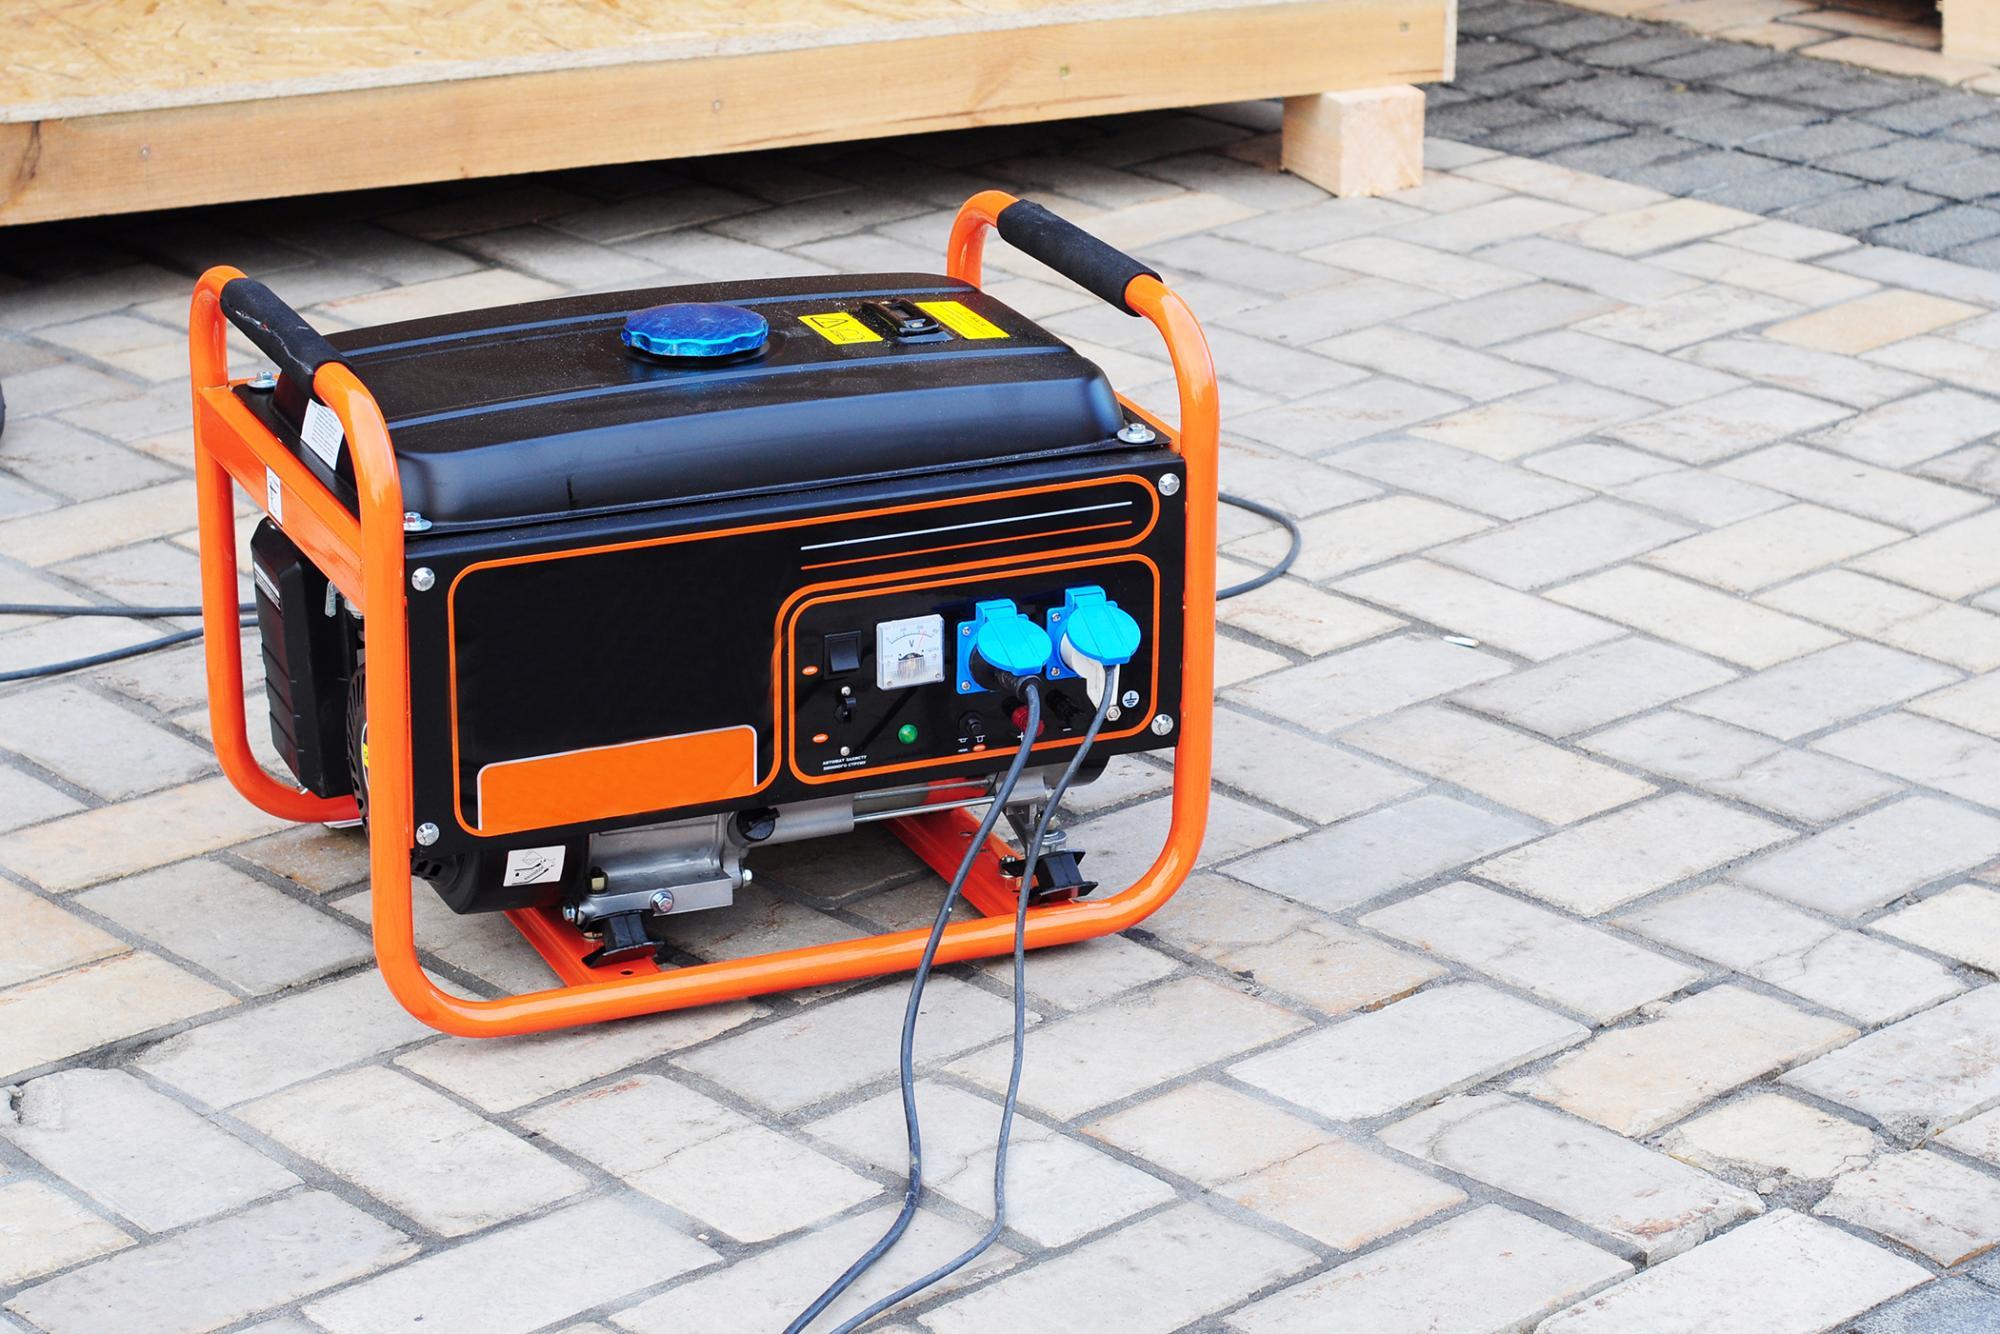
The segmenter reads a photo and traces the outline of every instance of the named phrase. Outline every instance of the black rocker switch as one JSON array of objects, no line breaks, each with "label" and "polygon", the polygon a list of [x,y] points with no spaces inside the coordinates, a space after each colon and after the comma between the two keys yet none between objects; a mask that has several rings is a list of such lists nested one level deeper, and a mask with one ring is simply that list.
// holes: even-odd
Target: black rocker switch
[{"label": "black rocker switch", "polygon": [[830,635],[825,638],[826,669],[830,675],[839,675],[857,672],[860,667],[861,636],[857,631]]},{"label": "black rocker switch", "polygon": [[928,341],[944,335],[938,320],[908,300],[903,298],[863,302],[863,311],[867,319],[899,339],[920,339]]}]

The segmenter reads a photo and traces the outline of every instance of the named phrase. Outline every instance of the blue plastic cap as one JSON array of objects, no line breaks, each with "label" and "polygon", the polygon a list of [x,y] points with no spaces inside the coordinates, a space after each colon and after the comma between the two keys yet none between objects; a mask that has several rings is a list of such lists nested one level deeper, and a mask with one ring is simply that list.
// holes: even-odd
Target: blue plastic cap
[{"label": "blue plastic cap", "polygon": [[975,640],[975,649],[981,659],[997,670],[1016,676],[1026,676],[1040,673],[1052,655],[1051,640],[1044,629],[1017,611],[1009,600],[979,604],[978,613],[982,619]]},{"label": "blue plastic cap", "polygon": [[1064,639],[1080,654],[1106,666],[1127,664],[1140,646],[1141,633],[1138,622],[1114,602],[1106,599],[1101,588],[1086,587],[1072,590],[1066,596],[1063,621]]},{"label": "blue plastic cap", "polygon": [[728,304],[680,303],[654,307],[629,314],[620,335],[625,346],[656,357],[714,357],[754,350],[765,346],[770,328],[764,316],[752,310]]}]

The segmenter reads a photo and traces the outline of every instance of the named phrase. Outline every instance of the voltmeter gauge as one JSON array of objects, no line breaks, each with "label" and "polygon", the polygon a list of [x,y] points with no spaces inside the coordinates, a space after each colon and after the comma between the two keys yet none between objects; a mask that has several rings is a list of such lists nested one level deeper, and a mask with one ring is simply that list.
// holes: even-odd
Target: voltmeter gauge
[{"label": "voltmeter gauge", "polygon": [[877,686],[889,690],[942,682],[945,678],[943,620],[938,614],[877,623],[876,629]]}]

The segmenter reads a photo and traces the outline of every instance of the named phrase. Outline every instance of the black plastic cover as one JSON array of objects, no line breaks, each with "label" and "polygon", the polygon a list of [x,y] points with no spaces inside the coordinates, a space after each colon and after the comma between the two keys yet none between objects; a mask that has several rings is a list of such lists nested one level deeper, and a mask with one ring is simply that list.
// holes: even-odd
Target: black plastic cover
[{"label": "black plastic cover", "polygon": [[[1033,322],[969,285],[937,275],[891,274],[765,279],[572,297],[333,334],[330,341],[376,397],[385,414],[399,462],[405,505],[440,526],[504,524],[682,500],[946,470],[1055,453],[1115,448],[1122,411],[1099,368]],[[666,363],[623,347],[618,336],[627,312],[677,300],[745,305],[766,316],[773,332],[764,351],[710,360]],[[942,339],[900,340],[864,313],[867,303],[900,298],[913,303],[956,302]],[[331,473],[310,451],[300,457],[351,500],[352,463],[344,449]],[[292,417],[304,404],[281,392],[276,411]],[[826,333],[804,316],[841,316]]]},{"label": "black plastic cover", "polygon": [[346,745],[346,687],[340,622],[325,615],[328,580],[268,518],[254,529],[250,545],[267,696],[274,746],[301,786],[321,797],[340,797],[352,792]]}]

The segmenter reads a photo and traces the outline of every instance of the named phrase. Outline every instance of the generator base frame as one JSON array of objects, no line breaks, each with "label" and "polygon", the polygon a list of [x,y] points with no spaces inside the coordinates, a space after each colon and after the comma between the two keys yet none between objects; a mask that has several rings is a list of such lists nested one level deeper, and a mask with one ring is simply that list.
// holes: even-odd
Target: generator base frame
[{"label": "generator base frame", "polygon": [[[373,940],[378,967],[392,994],[414,1017],[443,1032],[470,1037],[518,1035],[910,970],[918,964],[928,932],[914,929],[661,971],[649,959],[589,967],[582,960],[596,945],[547,908],[506,913],[565,985],[493,999],[468,999],[441,989],[422,967],[415,938],[410,860],[414,837],[403,496],[389,432],[377,401],[346,364],[302,354],[295,330],[236,320],[247,336],[337,415],[352,456],[360,512],[352,514],[235,395],[228,371],[222,287],[242,273],[219,266],[201,276],[190,309],[190,344],[206,666],[215,750],[224,773],[247,800],[274,816],[302,823],[350,821],[359,815],[355,797],[323,798],[269,775],[250,750],[240,638],[234,487],[240,485],[367,619],[369,662],[364,694],[370,757],[368,812]],[[1187,486],[1182,694],[1169,830],[1154,863],[1131,886],[1107,897],[1031,906],[1024,925],[1029,949],[1075,942],[1124,930],[1153,913],[1180,887],[1194,866],[1208,817],[1211,758],[1219,414],[1216,381],[1206,341],[1189,307],[1152,272],[1094,237],[1001,191],[986,191],[964,204],[949,234],[947,272],[978,286],[989,229],[1111,304],[1153,322],[1165,342],[1177,378],[1178,435],[1129,400],[1124,406],[1171,438],[1184,459]],[[1012,952],[1017,884],[982,856],[966,886],[966,898],[982,916],[946,926],[936,957],[943,964]],[[919,813],[892,822],[898,835],[948,880],[977,822],[961,809]],[[996,836],[988,851],[1012,853]]]}]

